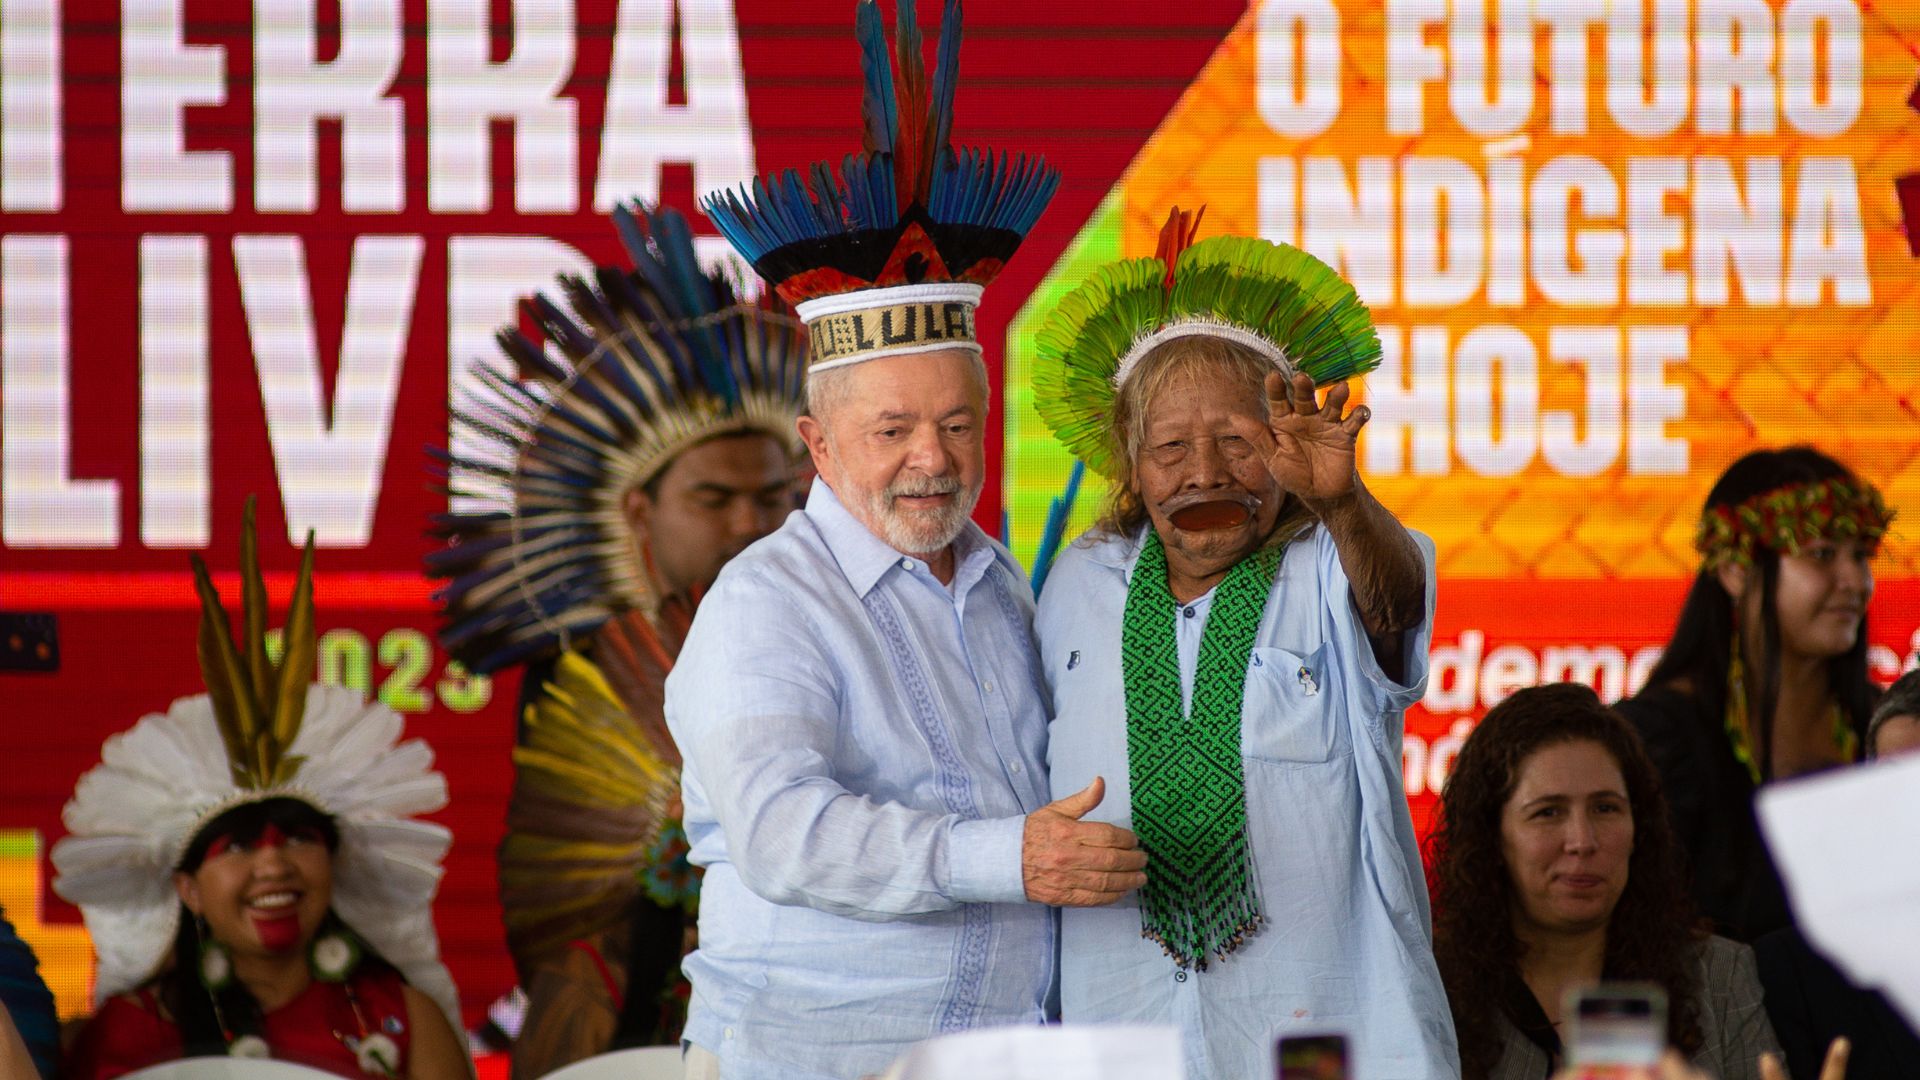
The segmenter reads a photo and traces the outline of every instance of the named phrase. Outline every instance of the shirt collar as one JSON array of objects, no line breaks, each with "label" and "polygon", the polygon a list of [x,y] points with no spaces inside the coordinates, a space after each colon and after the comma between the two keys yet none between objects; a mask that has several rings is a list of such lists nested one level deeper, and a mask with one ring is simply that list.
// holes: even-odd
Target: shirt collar
[{"label": "shirt collar", "polygon": [[[899,568],[908,556],[894,549],[850,513],[826,481],[816,475],[804,509],[856,594],[864,598],[890,569]],[[1011,560],[970,520],[953,543],[955,567],[953,579],[956,593],[962,593],[983,577],[996,559],[1014,569]]]}]

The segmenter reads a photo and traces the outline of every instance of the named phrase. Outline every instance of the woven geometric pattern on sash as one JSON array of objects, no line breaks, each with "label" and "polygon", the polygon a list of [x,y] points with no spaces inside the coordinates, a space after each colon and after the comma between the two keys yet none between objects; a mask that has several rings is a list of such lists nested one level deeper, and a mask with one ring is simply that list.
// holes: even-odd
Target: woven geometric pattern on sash
[{"label": "woven geometric pattern on sash", "polygon": [[1250,654],[1284,545],[1267,546],[1234,566],[1217,588],[1202,638],[1190,711],[1183,709],[1176,626],[1181,606],[1168,591],[1166,553],[1158,536],[1150,528],[1129,585],[1122,627],[1122,658],[1133,829],[1148,856],[1147,883],[1140,893],[1143,935],[1159,942],[1181,967],[1206,968],[1209,955],[1224,957],[1257,927],[1262,915],[1251,872],[1241,737],[1241,715]]}]

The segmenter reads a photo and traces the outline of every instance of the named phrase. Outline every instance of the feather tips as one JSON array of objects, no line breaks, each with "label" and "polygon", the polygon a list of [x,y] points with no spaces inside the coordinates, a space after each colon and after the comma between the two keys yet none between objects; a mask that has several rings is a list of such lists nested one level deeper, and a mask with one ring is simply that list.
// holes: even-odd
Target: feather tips
[{"label": "feather tips", "polygon": [[202,609],[198,640],[201,668],[234,783],[255,789],[290,783],[303,759],[288,752],[299,731],[305,703],[305,686],[311,681],[315,660],[314,604],[312,595],[313,539],[310,531],[293,594],[280,663],[276,666],[268,657],[266,639],[268,597],[259,565],[254,497],[249,495],[244,508],[241,548],[242,628],[245,640],[239,648],[234,645],[228,616],[203,560],[196,553],[189,557]]},{"label": "feather tips", "polygon": [[[897,0],[893,46],[890,57],[877,0],[859,0],[854,23],[862,61],[862,153],[847,155],[838,165],[818,162],[803,175],[791,170],[705,197],[701,206],[732,245],[791,302],[868,288],[913,224],[926,225],[944,267],[958,279],[985,285],[1013,252],[1056,192],[1060,175],[1042,159],[952,148],[951,143],[963,26],[960,0],[946,0],[933,75],[928,78],[914,0]],[[839,270],[836,287],[805,284],[818,269]]]},{"label": "feather tips", "polygon": [[894,135],[898,125],[894,86],[886,39],[876,0],[861,0],[856,9],[856,35],[861,49],[863,81],[862,113],[864,150],[870,154],[890,154],[894,148]]}]

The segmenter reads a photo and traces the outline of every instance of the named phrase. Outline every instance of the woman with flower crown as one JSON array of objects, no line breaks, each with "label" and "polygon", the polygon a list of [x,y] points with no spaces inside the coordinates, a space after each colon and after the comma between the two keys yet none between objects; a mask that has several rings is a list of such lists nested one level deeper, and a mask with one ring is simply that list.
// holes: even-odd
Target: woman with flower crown
[{"label": "woman with flower crown", "polygon": [[1639,694],[1615,707],[1637,727],[1661,776],[1676,834],[1687,858],[1695,907],[1721,935],[1747,942],[1790,923],[1784,890],[1766,853],[1753,812],[1753,794],[1763,783],[1854,762],[1878,692],[1867,676],[1867,606],[1873,592],[1872,563],[1893,516],[1877,490],[1839,462],[1809,446],[1750,452],[1729,466],[1708,493],[1694,539],[1702,562],[1664,653]]},{"label": "woman with flower crown", "polygon": [[203,563],[193,560],[203,608],[199,647],[209,693],[183,699],[107,741],[101,764],[83,776],[63,815],[70,833],[53,850],[57,893],[80,907],[99,956],[96,1014],[82,1031],[61,1075],[79,1080],[103,1080],[178,1058],[226,1055],[287,1060],[343,1076],[449,1080],[472,1075],[457,1029],[457,996],[439,955],[430,907],[451,835],[443,827],[411,819],[446,804],[446,788],[423,741],[399,742],[403,720],[389,708],[342,688],[311,684],[314,638],[310,540],[294,592],[282,661],[270,657],[266,640],[266,595],[257,564],[250,500],[242,545],[245,631],[237,648]]}]

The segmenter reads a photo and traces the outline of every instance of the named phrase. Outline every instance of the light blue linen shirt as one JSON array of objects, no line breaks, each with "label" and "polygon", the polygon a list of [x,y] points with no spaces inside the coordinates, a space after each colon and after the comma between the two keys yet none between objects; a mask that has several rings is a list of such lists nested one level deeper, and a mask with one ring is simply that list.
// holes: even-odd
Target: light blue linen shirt
[{"label": "light blue linen shirt", "polygon": [[[1278,1035],[1338,1032],[1348,1037],[1353,1075],[1374,1080],[1458,1078],[1457,1049],[1447,1000],[1432,953],[1430,913],[1422,866],[1402,782],[1402,711],[1424,691],[1434,598],[1433,545],[1415,532],[1428,581],[1424,622],[1406,636],[1407,682],[1389,678],[1375,660],[1329,532],[1318,526],[1288,547],[1250,656],[1241,727],[1251,852],[1265,923],[1225,960],[1213,959],[1205,971],[1182,971],[1153,941],[1142,938],[1137,895],[1108,908],[1069,908],[1062,915],[1061,1012],[1066,1022],[1138,1022],[1176,1025],[1182,1033],[1189,1076],[1199,1080],[1267,1080],[1275,1042]],[[1049,750],[1052,792],[1061,797],[1104,775],[1107,797],[1087,818],[1132,827],[1120,647],[1126,591],[1145,531],[1132,538],[1087,536],[1063,553],[1047,580],[1036,624],[1055,711]],[[1178,624],[1183,691],[1189,699],[1201,632],[1212,594],[1182,608]]]},{"label": "light blue linen shirt", "polygon": [[726,1080],[850,1078],[881,1071],[911,1043],[949,1031],[1046,1020],[1055,973],[1056,919],[1052,909],[1025,901],[1021,859],[1024,817],[1048,802],[1044,769],[1045,692],[1031,633],[1032,595],[1015,561],[971,523],[957,540],[951,589],[920,561],[893,550],[851,516],[827,485],[816,480],[805,509],[729,563],[705,598],[666,684],[666,720],[683,754],[684,819],[693,863],[706,867],[699,914],[699,947],[683,964],[693,988],[686,1039],[718,1055]]}]

